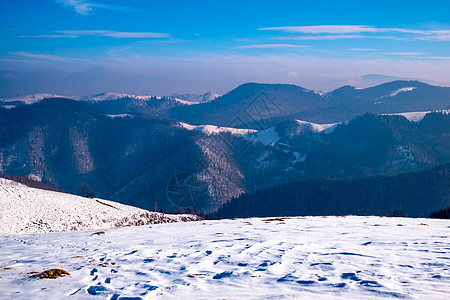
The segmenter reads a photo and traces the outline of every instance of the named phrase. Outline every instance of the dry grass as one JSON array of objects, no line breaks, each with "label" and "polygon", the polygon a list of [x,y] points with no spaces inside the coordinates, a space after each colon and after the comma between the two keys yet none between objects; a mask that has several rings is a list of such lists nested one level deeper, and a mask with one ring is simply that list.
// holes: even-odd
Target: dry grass
[{"label": "dry grass", "polygon": [[64,270],[55,268],[54,269],[50,269],[37,274],[38,275],[33,275],[32,277],[39,279],[44,279],[48,278],[51,279],[55,279],[59,277],[63,277],[67,275],[70,276],[70,273]]},{"label": "dry grass", "polygon": [[264,219],[261,221],[268,222],[275,221],[279,221],[281,222],[285,220],[282,218],[270,218],[268,219]]}]

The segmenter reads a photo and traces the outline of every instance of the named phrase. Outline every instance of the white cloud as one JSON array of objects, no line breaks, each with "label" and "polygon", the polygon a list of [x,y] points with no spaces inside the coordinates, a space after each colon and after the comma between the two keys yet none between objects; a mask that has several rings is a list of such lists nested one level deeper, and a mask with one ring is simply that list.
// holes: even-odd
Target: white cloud
[{"label": "white cloud", "polygon": [[351,34],[342,34],[338,35],[316,35],[296,36],[287,36],[277,37],[274,39],[283,40],[328,40],[349,39],[356,39],[365,38],[367,37],[363,35]]},{"label": "white cloud", "polygon": [[85,0],[55,0],[56,3],[61,3],[74,8],[76,12],[80,14],[85,15],[89,14],[92,10],[92,7],[95,6],[95,5],[88,3],[87,4]]},{"label": "white cloud", "polygon": [[363,48],[351,48],[347,50],[351,51],[378,51],[379,49]]},{"label": "white cloud", "polygon": [[[48,38],[76,38],[80,36],[101,36],[115,38],[169,38],[171,35],[168,33],[144,32],[123,32],[107,30],[65,30],[63,31],[56,31],[57,34],[45,35],[31,36],[33,37]],[[25,37],[31,37],[29,36],[22,36]]]},{"label": "white cloud", "polygon": [[253,45],[247,45],[234,47],[234,49],[267,49],[286,48],[298,48],[307,47],[303,45],[285,44],[255,44]]},{"label": "white cloud", "polygon": [[87,15],[92,12],[94,8],[106,9],[111,10],[127,12],[137,12],[141,10],[135,8],[124,6],[112,5],[95,3],[91,2],[87,2],[86,0],[53,0],[57,3],[60,3],[70,7],[74,8],[76,12],[82,15]]},{"label": "white cloud", "polygon": [[[418,40],[441,41],[450,41],[450,30],[426,30],[403,28],[380,28],[369,25],[318,25],[316,26],[293,26],[273,27],[259,28],[260,31],[274,31],[297,34],[293,36],[277,37],[277,39],[310,40],[323,40],[346,39],[358,38],[397,39]],[[386,36],[385,33],[390,33],[392,36]]]},{"label": "white cloud", "polygon": [[16,52],[11,52],[10,54],[17,56],[19,56],[33,59],[38,60],[50,61],[57,62],[83,62],[87,63],[91,62],[90,60],[79,58],[75,58],[60,56],[44,54],[40,54],[32,53],[24,51],[20,51]]},{"label": "white cloud", "polygon": [[317,26],[295,26],[273,27],[261,28],[257,30],[275,31],[279,31],[295,33],[314,34],[349,34],[353,33],[374,32],[380,32],[380,29],[376,28],[372,26],[364,25],[319,25]]},{"label": "white cloud", "polygon": [[387,52],[383,53],[379,53],[382,54],[387,55],[391,55],[408,56],[414,56],[423,55],[423,53],[419,52]]},{"label": "white cloud", "polygon": [[434,56],[430,57],[424,57],[429,59],[444,60],[450,60],[450,57],[437,56]]},{"label": "white cloud", "polygon": [[50,35],[46,35],[28,36],[20,36],[23,38],[78,38],[78,36],[76,35],[58,34],[48,34]]},{"label": "white cloud", "polygon": [[298,73],[294,71],[290,71],[289,73],[288,71],[288,77],[297,78],[299,77]]},{"label": "white cloud", "polygon": [[[363,74],[384,74],[404,78],[425,78],[432,81],[450,84],[450,59],[428,57],[420,60],[414,56],[394,56],[386,55],[377,59],[322,57],[307,55],[288,54],[276,55],[249,55],[240,53],[210,54],[203,52],[187,56],[161,56],[144,53],[133,54],[132,50],[118,49],[116,53],[107,53],[89,62],[82,62],[80,58],[74,58],[24,52],[19,52],[7,60],[0,58],[1,70],[18,75],[34,72],[33,78],[15,81],[18,87],[36,86],[36,82],[42,83],[41,88],[47,90],[65,85],[67,89],[66,93],[88,93],[87,88],[91,91],[125,89],[133,93],[149,92],[156,93],[170,93],[184,91],[194,92],[212,90],[221,93],[227,92],[241,83],[252,81],[272,83],[278,82],[295,83],[306,88],[326,91],[342,86],[342,79],[357,77]],[[52,81],[46,80],[51,70],[59,71]],[[297,72],[298,77],[294,75],[291,71]],[[10,84],[7,89],[13,90]]]}]

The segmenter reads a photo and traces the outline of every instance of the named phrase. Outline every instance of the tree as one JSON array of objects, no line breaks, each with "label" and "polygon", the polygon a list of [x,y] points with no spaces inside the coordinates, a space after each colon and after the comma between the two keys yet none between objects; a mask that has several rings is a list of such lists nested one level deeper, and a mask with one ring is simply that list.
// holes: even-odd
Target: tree
[{"label": "tree", "polygon": [[83,182],[78,185],[78,191],[81,196],[89,198],[94,198],[95,196],[95,195],[90,187],[84,182]]},{"label": "tree", "polygon": [[158,202],[156,200],[154,201],[153,210],[154,212],[158,212],[159,210]]}]

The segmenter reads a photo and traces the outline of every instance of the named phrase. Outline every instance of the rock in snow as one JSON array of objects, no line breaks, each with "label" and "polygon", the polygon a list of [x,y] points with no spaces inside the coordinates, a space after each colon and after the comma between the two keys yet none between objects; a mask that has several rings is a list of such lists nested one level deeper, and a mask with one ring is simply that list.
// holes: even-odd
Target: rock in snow
[{"label": "rock in snow", "polygon": [[200,218],[193,215],[170,215],[149,211],[107,200],[86,198],[75,195],[31,188],[16,182],[0,178],[0,235],[5,235],[27,233],[36,233],[81,230],[105,229],[133,225],[138,225],[197,220]]}]

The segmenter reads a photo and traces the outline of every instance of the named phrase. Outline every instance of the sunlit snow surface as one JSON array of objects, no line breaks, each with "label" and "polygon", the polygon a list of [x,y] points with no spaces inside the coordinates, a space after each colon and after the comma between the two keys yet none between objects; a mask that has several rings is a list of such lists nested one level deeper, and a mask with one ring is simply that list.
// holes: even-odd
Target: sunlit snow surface
[{"label": "sunlit snow surface", "polygon": [[[320,217],[290,218],[282,220],[246,219],[165,224],[107,230],[102,236],[86,231],[0,237],[0,299],[116,299],[122,297],[139,297],[143,299],[277,299],[284,298],[307,299],[327,299],[334,298],[357,299],[388,298],[446,299],[450,292],[450,242],[449,238],[450,222],[443,220],[348,216],[344,217]],[[51,268],[61,268],[71,273],[70,277],[37,280],[29,277],[31,271],[39,272]]]},{"label": "sunlit snow surface", "polygon": [[196,220],[200,219],[193,215],[172,215],[149,211],[107,200],[95,198],[91,199],[69,194],[32,188],[13,181],[0,178],[0,235],[5,235],[29,233],[42,233],[75,230],[83,230],[106,229],[125,226]]}]

